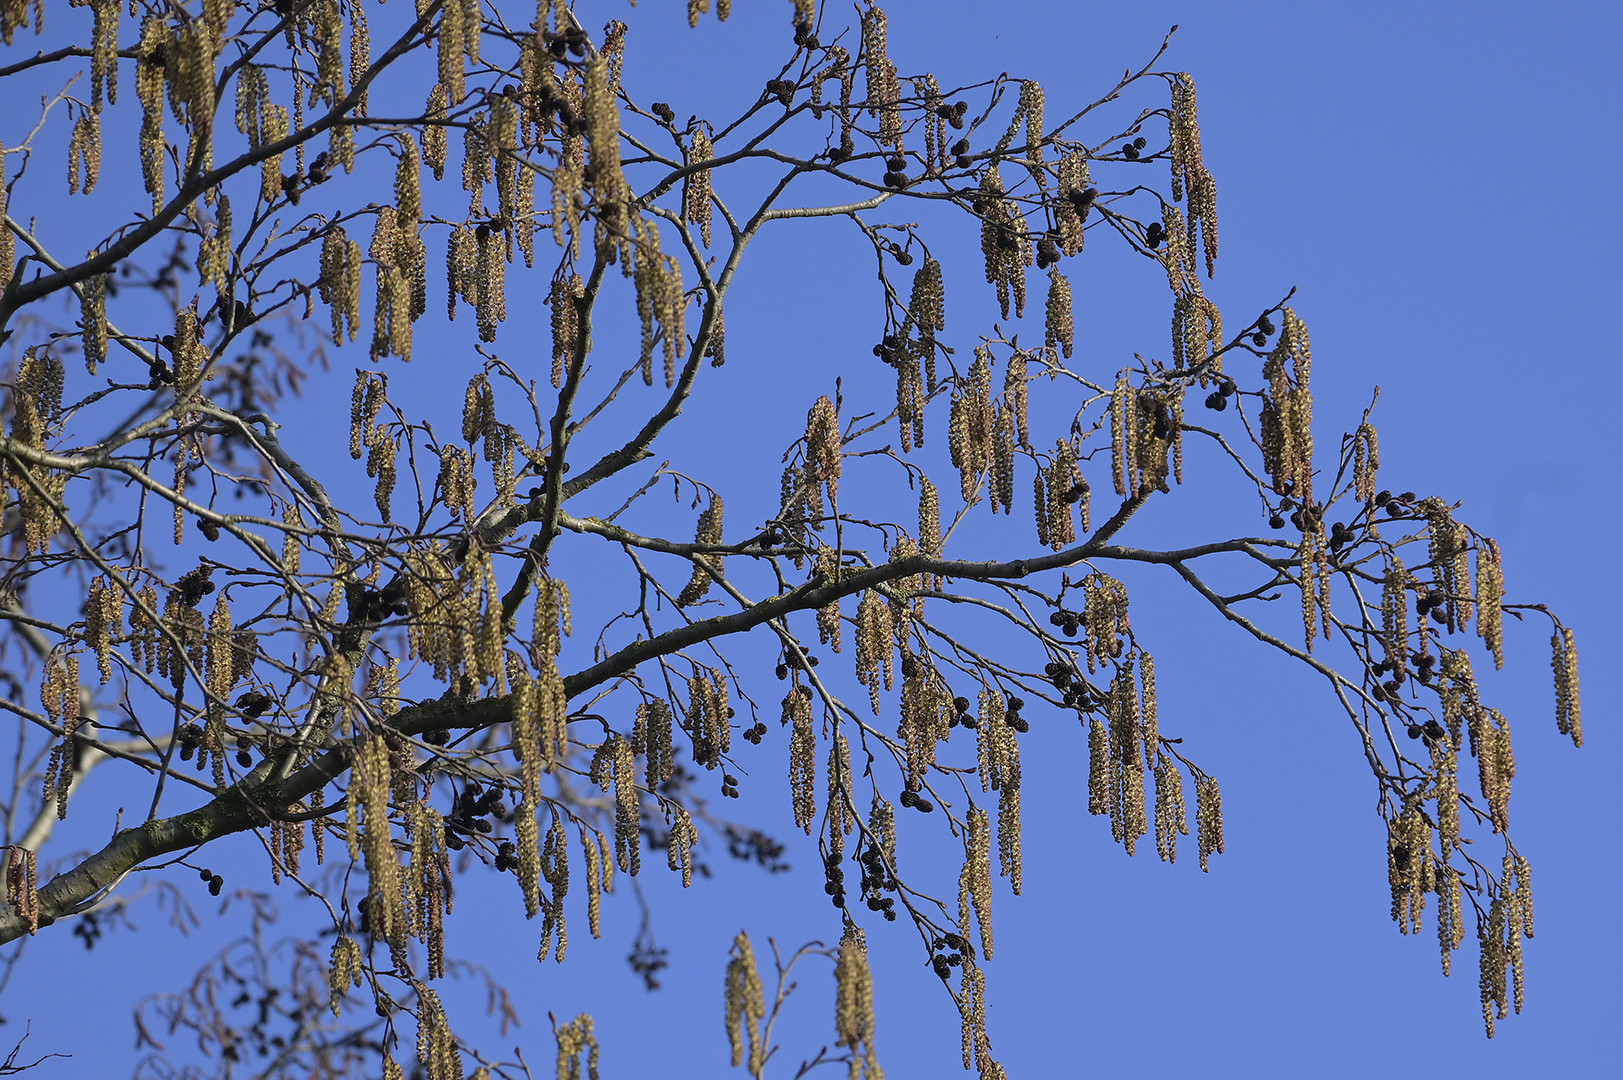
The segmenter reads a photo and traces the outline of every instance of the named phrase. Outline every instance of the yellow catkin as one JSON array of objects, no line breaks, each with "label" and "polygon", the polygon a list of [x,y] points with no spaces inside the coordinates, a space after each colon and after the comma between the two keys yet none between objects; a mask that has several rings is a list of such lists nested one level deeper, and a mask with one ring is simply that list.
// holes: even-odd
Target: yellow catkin
[{"label": "yellow catkin", "polygon": [[113,641],[122,636],[122,595],[117,586],[109,577],[98,577],[92,583],[84,609],[85,621],[85,638],[96,654],[101,685],[106,685],[112,676]]},{"label": "yellow catkin", "polygon": [[1005,724],[1001,726],[999,755],[999,803],[997,832],[1000,876],[1008,878],[1013,895],[1021,895],[1023,887],[1023,852],[1021,818],[1022,774],[1019,745],[1013,728]]},{"label": "yellow catkin", "polygon": [[669,705],[663,700],[656,699],[638,705],[633,747],[646,756],[645,785],[650,791],[654,791],[674,774],[673,720]]},{"label": "yellow catkin", "polygon": [[[361,87],[371,68],[371,51],[369,27],[363,7],[352,3],[349,7],[350,25],[349,89],[352,94]],[[369,112],[367,91],[361,88],[355,110],[357,114],[364,115]]]},{"label": "yellow catkin", "polygon": [[684,888],[691,887],[694,869],[692,850],[698,839],[698,833],[686,809],[678,806],[673,809],[668,842],[668,866],[674,871],[680,870]]},{"label": "yellow catkin", "polygon": [[[713,580],[724,579],[723,560],[719,554],[712,553],[696,554],[694,567],[689,581],[677,598],[677,606],[688,606],[703,598],[708,591]],[[695,545],[716,546],[722,543],[724,504],[720,496],[712,491],[708,505],[699,517],[696,528]]]},{"label": "yellow catkin", "polygon": [[1478,707],[1473,710],[1470,726],[1472,749],[1478,760],[1479,787],[1488,805],[1490,819],[1496,832],[1508,834],[1508,806],[1512,781],[1515,775],[1516,767],[1508,720],[1497,710]]},{"label": "yellow catkin", "polygon": [[1122,844],[1129,855],[1135,854],[1137,840],[1149,831],[1145,800],[1142,717],[1142,706],[1130,658],[1121,666],[1111,684],[1107,711],[1110,728],[1112,768],[1111,811],[1113,837]]},{"label": "yellow catkin", "polygon": [[588,893],[588,920],[589,930],[594,939],[601,938],[601,900],[604,889],[603,878],[604,851],[595,838],[583,828],[579,833],[585,861]]},{"label": "yellow catkin", "polygon": [[320,259],[319,291],[322,301],[330,306],[332,333],[335,344],[341,344],[346,337],[351,341],[356,340],[359,326],[359,276],[360,261],[358,245],[354,244],[339,225],[330,225],[324,233]]},{"label": "yellow catkin", "polygon": [[1458,949],[1464,938],[1464,896],[1459,874],[1450,866],[1443,864],[1439,869],[1444,878],[1437,883],[1438,910],[1437,921],[1442,966],[1445,976],[1451,974],[1453,952]]},{"label": "yellow catkin", "polygon": [[1444,611],[1449,632],[1463,628],[1472,616],[1471,589],[1468,554],[1469,532],[1453,519],[1451,508],[1443,499],[1433,496],[1420,501],[1417,508],[1427,520],[1428,555],[1437,573],[1440,586],[1445,598]]},{"label": "yellow catkin", "polygon": [[[593,1019],[588,1013],[582,1013],[565,1025],[555,1027],[557,1047],[556,1080],[583,1080],[583,1075],[590,1080],[598,1080],[599,1046],[595,1037]],[[586,1069],[583,1074],[581,1060],[584,1056]]]},{"label": "yellow catkin", "polygon": [[969,928],[967,912],[971,907],[978,925],[982,957],[989,960],[993,958],[991,850],[991,831],[990,816],[986,810],[972,805],[967,815],[967,826],[965,862],[960,876],[960,926],[966,934]]},{"label": "yellow catkin", "polygon": [[536,687],[528,672],[521,667],[509,675],[513,712],[511,727],[515,756],[520,760],[520,789],[524,798],[533,805],[539,798],[543,758],[540,733],[541,725]]},{"label": "yellow catkin", "polygon": [[1069,279],[1059,271],[1057,266],[1049,269],[1049,289],[1045,306],[1045,346],[1052,350],[1056,350],[1067,359],[1073,355],[1074,333],[1071,285]]},{"label": "yellow catkin", "polygon": [[165,88],[167,82],[166,61],[170,44],[170,37],[165,18],[155,14],[147,14],[142,23],[136,71],[137,95],[142,105],[143,119],[139,137],[139,147],[144,187],[151,196],[154,214],[162,209],[165,199],[165,155],[166,143],[163,127],[163,111]]},{"label": "yellow catkin", "polygon": [[[1084,533],[1090,528],[1090,489],[1081,476],[1074,448],[1069,440],[1061,439],[1056,441],[1056,448],[1045,477],[1039,476],[1039,487],[1034,489],[1034,497],[1044,498],[1046,505],[1038,509],[1039,540],[1057,551],[1074,544],[1079,537],[1076,528],[1078,515]],[[1046,487],[1046,496],[1035,495],[1042,485]]]},{"label": "yellow catkin", "polygon": [[614,751],[612,770],[616,808],[615,825],[615,839],[616,857],[620,870],[633,876],[640,874],[640,801],[635,779],[635,759],[626,740],[616,734],[612,740]]},{"label": "yellow catkin", "polygon": [[1154,771],[1156,792],[1154,808],[1157,853],[1162,860],[1171,863],[1176,862],[1178,836],[1188,836],[1187,812],[1184,798],[1181,773],[1174,759],[1163,755]]},{"label": "yellow catkin", "polygon": [[856,674],[859,682],[868,687],[872,711],[876,716],[880,710],[880,689],[889,690],[894,689],[894,631],[892,615],[889,606],[877,591],[868,589],[859,605],[856,617]]},{"label": "yellow catkin", "polygon": [[906,649],[902,665],[904,676],[901,697],[901,719],[898,730],[906,749],[904,781],[905,789],[915,793],[922,789],[925,777],[936,764],[937,743],[948,736],[956,713],[951,694],[933,669]]},{"label": "yellow catkin", "polygon": [[[259,131],[264,142],[273,143],[285,138],[289,133],[290,118],[286,108],[267,101],[260,104]],[[261,178],[260,199],[268,205],[275,202],[283,193],[282,155],[276,152],[261,159]]]},{"label": "yellow catkin", "polygon": [[1377,492],[1380,461],[1378,439],[1376,429],[1366,420],[1360,426],[1354,434],[1354,457],[1353,470],[1354,492],[1357,498],[1367,504],[1373,503]]},{"label": "yellow catkin", "polygon": [[610,60],[599,53],[588,58],[583,69],[584,114],[587,122],[586,138],[590,156],[590,172],[599,229],[599,250],[618,248],[626,238],[628,186],[623,174],[619,147],[620,117],[610,78]]},{"label": "yellow catkin", "polygon": [[751,942],[746,932],[740,931],[733,944],[725,978],[725,1022],[732,1054],[731,1064],[735,1067],[745,1062],[746,1048],[751,1074],[759,1075],[764,1063],[766,1045],[763,1037],[762,1026],[766,1013],[764,990]]},{"label": "yellow catkin", "polygon": [[967,954],[963,959],[959,1001],[961,1013],[961,1034],[963,1067],[967,1070],[978,1065],[984,1066],[991,1063],[989,1041],[986,1030],[985,973]]},{"label": "yellow catkin", "polygon": [[431,89],[424,107],[424,116],[427,122],[424,126],[421,135],[422,143],[421,150],[423,161],[432,168],[436,181],[443,181],[448,155],[447,129],[445,124],[448,108],[448,94],[444,84],[437,81]]},{"label": "yellow catkin", "polygon": [[105,361],[107,356],[107,319],[105,310],[108,274],[96,274],[89,277],[81,287],[81,320],[85,360],[89,373],[95,374],[98,364]]},{"label": "yellow catkin", "polygon": [[[8,228],[0,227],[0,294],[10,286],[16,260],[15,237]],[[9,211],[9,194],[6,184],[0,183],[0,222],[3,222],[5,216]],[[3,161],[6,153],[4,143],[0,140],[0,161]]]},{"label": "yellow catkin", "polygon": [[693,133],[692,143],[688,153],[688,166],[695,170],[688,175],[684,190],[684,218],[688,222],[699,226],[702,243],[707,249],[712,243],[712,204],[711,169],[702,166],[713,158],[713,147],[707,129],[701,124]]},{"label": "yellow catkin", "polygon": [[1483,538],[1477,550],[1477,576],[1475,602],[1478,621],[1477,632],[1493,656],[1496,669],[1502,669],[1504,662],[1503,637],[1503,615],[1502,600],[1504,592],[1502,557],[1498,544],[1491,539]]},{"label": "yellow catkin", "polygon": [[1432,774],[1435,781],[1436,824],[1439,860],[1445,863],[1459,843],[1460,835],[1458,757],[1451,743],[1446,740],[1434,740],[1429,745],[1432,761]]},{"label": "yellow catkin", "polygon": [[[941,528],[939,494],[933,482],[927,477],[922,477],[920,486],[918,546],[922,555],[934,559],[941,559],[943,552],[943,540]],[[939,587],[940,579],[933,575],[924,575],[920,587],[931,591]]]},{"label": "yellow catkin", "polygon": [[336,938],[331,951],[328,969],[329,991],[329,1005],[335,1018],[341,1016],[341,1004],[351,988],[358,988],[363,985],[364,973],[364,959],[358,942],[348,935],[340,933]]},{"label": "yellow catkin", "polygon": [[1417,933],[1422,928],[1426,894],[1434,889],[1436,862],[1433,857],[1431,842],[1433,829],[1427,817],[1416,805],[1406,807],[1397,817],[1388,823],[1388,870],[1392,901],[1391,916],[1403,934]]},{"label": "yellow catkin", "polygon": [[836,731],[830,747],[827,771],[827,813],[829,842],[838,850],[843,844],[843,837],[852,833],[856,823],[851,795],[853,787],[849,741],[843,732]]},{"label": "yellow catkin", "polygon": [[1263,418],[1264,459],[1271,475],[1276,494],[1291,494],[1301,506],[1313,505],[1312,478],[1313,442],[1312,438],[1311,347],[1306,327],[1291,308],[1282,311],[1280,338],[1263,365],[1263,376],[1269,383],[1269,395]]},{"label": "yellow catkin", "polygon": [[552,385],[560,388],[567,368],[572,368],[581,352],[582,343],[579,339],[581,311],[580,302],[585,292],[584,281],[578,273],[566,278],[557,276],[552,283],[550,297],[552,338],[553,342],[552,365]]},{"label": "yellow catkin", "polygon": [[162,619],[158,613],[160,602],[154,586],[147,585],[140,591],[137,604],[132,607],[130,619],[130,644],[132,661],[142,666],[149,675],[154,672],[159,654],[159,627]]},{"label": "yellow catkin", "polygon": [[517,851],[517,876],[525,902],[527,917],[532,918],[541,910],[540,889],[541,867],[536,804],[524,798],[515,810],[514,823],[514,832]]},{"label": "yellow catkin", "polygon": [[223,592],[216,603],[209,621],[206,672],[206,683],[208,691],[214,698],[224,700],[228,695],[234,681],[235,667],[232,637],[233,626],[230,606],[227,598]]},{"label": "yellow catkin", "polygon": [[389,817],[389,803],[392,785],[390,752],[384,737],[372,737],[362,743],[352,774],[352,783],[350,819],[360,816],[362,828],[358,843],[365,860],[370,882],[368,912],[375,932],[393,945],[405,931],[400,860],[394,845]]},{"label": "yellow catkin", "polygon": [[563,823],[563,815],[555,809],[539,860],[542,876],[551,888],[551,896],[542,900],[543,923],[538,959],[545,959],[550,948],[552,935],[555,930],[557,937],[556,962],[562,963],[567,953],[568,935],[564,906],[570,883],[567,836]]},{"label": "yellow catkin", "polygon": [[869,966],[865,934],[855,924],[847,922],[839,947],[835,971],[836,985],[835,1025],[838,1036],[836,1044],[850,1050],[852,1056],[850,1080],[882,1080],[883,1073],[878,1063],[874,1044],[875,1022],[872,973]]},{"label": "yellow catkin", "polygon": [[792,803],[796,825],[810,836],[816,815],[816,737],[811,706],[811,691],[809,687],[795,686],[785,697],[783,704],[783,721],[791,727],[789,774]]},{"label": "yellow catkin", "polygon": [[987,486],[993,512],[997,513],[1000,507],[1007,513],[1012,513],[1014,482],[1015,428],[1010,409],[1000,405],[995,410],[992,428],[992,454]]},{"label": "yellow catkin", "polygon": [[1411,578],[1400,558],[1392,552],[1384,577],[1381,607],[1382,625],[1380,640],[1383,652],[1383,661],[1396,677],[1406,677],[1409,668],[1408,631],[1408,588]]},{"label": "yellow catkin", "polygon": [[100,112],[87,110],[82,112],[75,123],[70,139],[68,173],[70,193],[79,193],[81,170],[83,177],[83,192],[88,195],[94,190],[99,177],[102,151]]},{"label": "yellow catkin", "polygon": [[842,470],[842,443],[839,418],[833,401],[826,395],[819,397],[808,414],[805,438],[805,458],[808,477],[814,483],[826,485],[830,503],[837,503],[839,481]]},{"label": "yellow catkin", "polygon": [[1186,72],[1177,74],[1172,81],[1172,100],[1169,155],[1172,160],[1172,193],[1175,201],[1183,200],[1186,194],[1188,211],[1187,242],[1190,248],[1194,247],[1197,228],[1201,236],[1208,278],[1213,275],[1218,246],[1215,183],[1203,160],[1196,90],[1193,78]]},{"label": "yellow catkin", "polygon": [[437,993],[419,981],[413,981],[413,987],[417,1000],[418,1027],[416,1044],[418,1061],[423,1068],[426,1080],[463,1080],[463,1072],[461,1055]]},{"label": "yellow catkin", "polygon": [[[198,266],[200,284],[212,284],[223,297],[229,297],[231,290],[232,254],[232,212],[229,198],[222,193],[218,197],[216,220],[212,228],[205,227],[205,234],[199,245]],[[235,314],[222,314],[222,324],[230,325],[233,330],[243,329]]]},{"label": "yellow catkin", "polygon": [[1012,294],[1016,316],[1023,316],[1026,291],[1025,268],[1034,264],[1035,258],[1025,219],[1017,203],[1007,198],[1000,174],[995,165],[988,168],[983,176],[977,206],[983,222],[981,241],[987,283],[995,286],[1003,318],[1008,319]]},{"label": "yellow catkin", "polygon": [[1583,743],[1578,662],[1578,655],[1574,634],[1570,629],[1558,624],[1552,638],[1552,667],[1554,674],[1557,728],[1560,733],[1571,737],[1575,746],[1581,747]]},{"label": "yellow catkin", "polygon": [[1138,494],[1131,469],[1136,457],[1131,440],[1136,433],[1136,424],[1129,423],[1129,417],[1136,401],[1136,392],[1129,383],[1126,369],[1119,372],[1110,399],[1112,438],[1112,468],[1116,494],[1129,497]]},{"label": "yellow catkin", "polygon": [[[837,598],[833,603],[818,608],[815,619],[819,634],[819,643],[828,646],[835,653],[841,652],[843,623]],[[824,581],[832,584],[838,582],[841,577],[837,551],[827,545],[818,545],[813,572]]]}]

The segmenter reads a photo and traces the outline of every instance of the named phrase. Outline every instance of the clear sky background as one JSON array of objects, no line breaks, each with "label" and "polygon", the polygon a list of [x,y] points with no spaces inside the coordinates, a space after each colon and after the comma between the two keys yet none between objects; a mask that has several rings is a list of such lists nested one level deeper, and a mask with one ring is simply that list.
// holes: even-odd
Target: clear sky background
[{"label": "clear sky background", "polygon": [[[1587,745],[1579,752],[1555,732],[1545,623],[1508,627],[1506,671],[1477,662],[1486,700],[1512,719],[1518,753],[1512,831],[1533,865],[1538,937],[1527,943],[1527,1009],[1483,1039],[1470,942],[1443,979],[1433,930],[1404,939],[1388,917],[1384,830],[1353,731],[1324,685],[1255,648],[1162,575],[1133,577],[1136,628],[1158,657],[1162,722],[1223,785],[1229,851],[1201,875],[1191,852],[1171,868],[1144,851],[1130,861],[1085,811],[1085,745],[1073,718],[1035,715],[1026,743],[1025,896],[996,890],[997,956],[988,966],[992,1043],[1011,1076],[1125,1076],[1616,1075],[1622,1073],[1617,780],[1623,761],[1616,730],[1619,576],[1619,286],[1619,14],[1612,4],[963,3],[896,0],[889,5],[891,55],[905,74],[932,69],[946,86],[1007,73],[1043,81],[1050,121],[1096,99],[1181,23],[1161,67],[1196,76],[1207,162],[1218,182],[1222,251],[1211,293],[1236,327],[1297,286],[1293,305],[1312,329],[1319,446],[1354,426],[1377,384],[1384,486],[1463,500],[1460,517],[1502,543],[1512,601],[1549,603],[1578,634]],[[789,946],[840,935],[809,843],[790,844],[794,873],[769,877],[712,852],[716,876],[683,894],[657,866],[642,877],[671,966],[652,995],[623,964],[639,915],[624,895],[606,904],[604,940],[590,942],[579,914],[567,963],[540,966],[514,888],[465,885],[448,928],[451,952],[485,963],[512,989],[524,1026],[485,1045],[521,1045],[546,1076],[552,1048],[545,1013],[595,1015],[605,1077],[725,1075],[721,974],[737,929]],[[728,310],[728,359],[659,454],[700,476],[760,477],[759,507],[775,501],[777,455],[836,374],[864,386],[881,326],[868,262],[850,230],[825,229],[816,238],[763,236]],[[128,1004],[142,993],[180,988],[219,941],[212,913],[199,934],[180,942],[149,905],[137,933],[117,931],[90,953],[62,928],[40,936],[0,997],[9,1035],[32,1021],[31,1050],[72,1052],[41,1075],[124,1075],[134,1063]],[[632,23],[625,78],[633,93],[708,116],[777,75],[787,44],[788,3],[739,3],[730,22],[688,32],[674,5],[647,0],[632,14],[608,3],[580,13],[589,28],[617,15]],[[879,1055],[891,1080],[958,1075],[957,1015],[909,931],[873,920]],[[1077,369],[1105,380],[1135,352],[1165,357],[1167,305],[1160,268],[1100,252],[1067,263],[1077,294]],[[809,960],[780,1035],[779,1077],[832,1038],[830,965]],[[962,220],[947,245],[950,342],[966,350],[989,325],[973,230]],[[1169,536],[1208,535],[1232,510],[1193,490],[1198,476],[1132,525],[1121,542],[1154,546]],[[774,732],[747,780],[739,815],[790,841],[781,734]],[[341,353],[303,419],[340,454],[353,360]],[[464,384],[472,368],[425,380],[434,332],[420,329],[417,366],[396,375],[401,391],[428,401]],[[950,898],[958,865],[918,831],[900,857]],[[117,798],[93,794],[74,810],[87,845],[108,829]],[[1112,131],[1165,100],[1143,95],[1106,111]],[[516,311],[496,350],[523,356],[527,314]],[[966,544],[1032,543],[1023,528],[970,534]],[[238,855],[243,883],[258,883],[252,843],[237,841]],[[476,1033],[483,990],[469,989],[461,1026]],[[214,910],[189,871],[179,873],[200,909]],[[759,469],[740,448],[765,438]],[[311,915],[286,897],[291,926]],[[729,498],[729,521],[753,520]]]}]

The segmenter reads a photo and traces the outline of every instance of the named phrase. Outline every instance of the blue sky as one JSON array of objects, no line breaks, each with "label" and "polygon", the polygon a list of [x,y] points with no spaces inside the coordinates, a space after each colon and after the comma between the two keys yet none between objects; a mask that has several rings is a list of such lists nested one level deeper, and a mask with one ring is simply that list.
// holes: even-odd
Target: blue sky
[{"label": "blue sky", "polygon": [[[1174,867],[1124,855],[1086,810],[1075,720],[1036,716],[1026,749],[1025,896],[996,893],[997,958],[988,965],[991,1036],[1010,1075],[1364,1076],[1395,1068],[1431,1075],[1609,1075],[1623,1070],[1616,907],[1619,812],[1610,792],[1623,759],[1615,733],[1618,573],[1617,405],[1623,350],[1616,335],[1620,86],[1614,56],[1623,18],[1603,4],[1015,4],[889,4],[891,54],[904,73],[933,69],[945,84],[1007,73],[1043,82],[1051,119],[1093,100],[1181,24],[1161,67],[1195,75],[1207,161],[1218,181],[1223,250],[1210,292],[1236,325],[1296,287],[1294,306],[1312,330],[1320,446],[1354,426],[1377,384],[1384,485],[1462,500],[1461,518],[1501,541],[1512,600],[1549,603],[1576,632],[1583,656],[1586,747],[1579,752],[1555,733],[1545,625],[1510,626],[1505,672],[1482,675],[1485,697],[1514,724],[1518,763],[1512,827],[1534,870],[1539,935],[1527,945],[1527,1009],[1483,1040],[1470,945],[1443,979],[1432,932],[1404,939],[1387,916],[1384,833],[1354,734],[1324,685],[1253,647],[1163,576],[1132,579],[1137,625],[1158,658],[1162,721],[1223,784],[1229,850],[1203,876],[1189,856]],[[639,916],[624,895],[607,905],[601,943],[576,926],[568,962],[537,967],[515,889],[465,888],[449,928],[453,952],[487,963],[511,988],[525,1026],[488,1046],[521,1041],[532,1063],[550,1060],[546,1014],[594,1013],[607,1077],[723,1075],[722,973],[731,936],[746,927],[758,945],[840,937],[809,844],[790,845],[795,873],[768,877],[715,856],[716,877],[682,893],[661,871],[643,877],[672,966],[651,996],[622,963]],[[728,312],[728,362],[663,454],[696,476],[775,479],[777,453],[836,374],[863,387],[881,326],[861,248],[834,231],[761,238]],[[45,1075],[117,1075],[129,1067],[127,1008],[135,992],[178,988],[213,945],[207,931],[178,943],[149,906],[138,934],[118,932],[89,954],[63,931],[40,937],[0,1000],[13,1032],[32,1016],[31,1049],[75,1053]],[[605,4],[581,15],[588,27],[618,15],[631,23],[627,83],[701,115],[777,74],[789,5],[739,4],[730,22],[689,31],[648,1],[633,13]],[[958,1074],[957,1016],[909,931],[872,925],[880,1058],[892,1080]],[[1067,265],[1077,289],[1078,369],[1105,380],[1135,351],[1164,356],[1167,306],[1158,268],[1094,251]],[[830,965],[808,960],[780,1037],[779,1076],[832,1037]],[[1232,510],[1193,489],[1199,473],[1121,538],[1130,545],[1201,533]],[[965,350],[989,324],[971,230],[945,245],[963,306],[949,310],[948,338]],[[788,840],[780,739],[752,768],[739,812]],[[950,898],[957,863],[920,830],[904,831],[901,858]],[[315,438],[347,401],[353,361],[341,354],[306,420]],[[462,369],[431,379],[423,359],[394,377],[425,404],[468,378]],[[75,807],[88,836],[109,827],[115,794]],[[1142,93],[1106,112],[1116,125],[1164,101]],[[973,532],[966,544],[1031,543],[1026,529]],[[524,314],[495,347],[522,356]],[[739,454],[756,437],[773,447],[759,468]],[[560,542],[558,559],[588,568],[589,550]]]}]

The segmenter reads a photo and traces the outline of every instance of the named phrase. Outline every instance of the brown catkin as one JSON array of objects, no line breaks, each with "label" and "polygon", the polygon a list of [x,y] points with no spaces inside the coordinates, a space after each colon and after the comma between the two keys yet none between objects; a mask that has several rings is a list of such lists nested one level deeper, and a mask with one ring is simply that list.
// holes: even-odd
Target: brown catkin
[{"label": "brown catkin", "polygon": [[1204,775],[1197,778],[1196,790],[1197,800],[1196,820],[1197,824],[1197,846],[1202,872],[1208,871],[1208,858],[1213,853],[1224,853],[1225,843],[1220,789],[1213,778]]},{"label": "brown catkin", "polygon": [[38,875],[37,852],[18,846],[11,846],[8,851],[5,875],[7,900],[26,921],[31,935],[38,931],[40,912],[38,893]]}]

